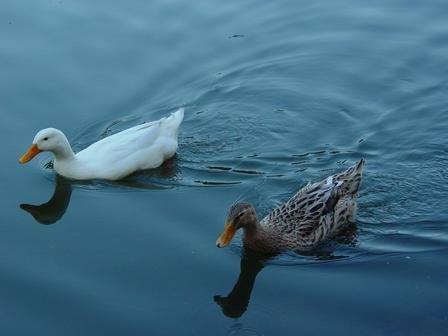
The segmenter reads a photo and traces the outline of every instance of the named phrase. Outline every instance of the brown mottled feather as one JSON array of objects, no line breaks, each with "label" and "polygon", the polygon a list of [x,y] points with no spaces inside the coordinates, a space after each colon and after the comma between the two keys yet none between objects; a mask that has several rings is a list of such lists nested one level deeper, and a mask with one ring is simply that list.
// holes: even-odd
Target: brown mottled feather
[{"label": "brown mottled feather", "polygon": [[354,220],[356,213],[356,197],[361,182],[364,160],[360,160],[357,164],[338,174],[333,175],[322,181],[313,184],[309,184],[300,190],[285,203],[275,209],[259,222],[258,229],[255,234],[245,234],[243,238],[246,245],[254,249],[269,252],[287,249],[296,250],[307,250],[312,248],[337,232],[349,222]]}]

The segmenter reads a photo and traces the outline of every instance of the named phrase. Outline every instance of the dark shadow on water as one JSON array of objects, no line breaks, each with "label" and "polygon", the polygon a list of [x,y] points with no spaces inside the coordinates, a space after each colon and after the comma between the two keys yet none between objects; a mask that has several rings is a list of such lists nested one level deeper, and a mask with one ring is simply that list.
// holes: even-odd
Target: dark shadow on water
[{"label": "dark shadow on water", "polygon": [[55,189],[53,194],[49,201],[40,205],[20,204],[20,208],[26,211],[32,215],[37,222],[41,224],[48,225],[53,224],[63,217],[70,202],[72,190],[71,182],[57,175]]},{"label": "dark shadow on water", "polygon": [[[261,270],[273,259],[282,255],[269,255],[263,254],[244,248],[242,254],[240,264],[240,274],[233,288],[227,296],[216,295],[212,298],[221,308],[224,315],[230,318],[238,318],[242,316],[248,308],[253,288],[255,284],[256,278]],[[332,242],[314,250],[305,252],[300,252],[298,256],[311,257],[317,261],[328,261],[342,259],[348,256],[335,254],[335,245],[339,243],[343,245],[352,245],[356,244],[356,225],[352,224],[333,238]]]},{"label": "dark shadow on water", "polygon": [[215,295],[214,300],[221,308],[224,315],[231,318],[237,318],[242,316],[247,309],[255,282],[257,276],[264,266],[264,262],[270,258],[270,256],[262,255],[258,254],[255,252],[245,249],[241,258],[240,267],[240,274],[236,283],[231,291],[227,296]]},{"label": "dark shadow on water", "polygon": [[[167,161],[161,166],[155,169],[150,170],[137,173],[119,181],[102,181],[98,180],[88,181],[75,181],[56,175],[54,192],[50,200],[39,205],[25,204],[20,204],[20,208],[30,213],[37,222],[41,224],[48,225],[54,224],[63,217],[69,205],[73,188],[76,187],[88,189],[100,189],[110,187],[116,188],[137,189],[163,189],[170,188],[170,179],[174,178],[178,171],[177,160],[174,158]],[[44,164],[46,169],[52,169],[52,162]]]}]

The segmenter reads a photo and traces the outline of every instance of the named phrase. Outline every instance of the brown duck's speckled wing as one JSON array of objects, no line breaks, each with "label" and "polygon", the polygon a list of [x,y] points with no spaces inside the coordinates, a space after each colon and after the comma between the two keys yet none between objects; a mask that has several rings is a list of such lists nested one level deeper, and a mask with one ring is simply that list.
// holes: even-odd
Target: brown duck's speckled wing
[{"label": "brown duck's speckled wing", "polygon": [[286,235],[294,233],[300,236],[306,236],[312,232],[321,224],[321,220],[329,214],[333,213],[337,204],[340,199],[357,193],[361,179],[362,169],[364,161],[360,160],[357,164],[349,168],[343,172],[329,177],[323,181],[308,185],[303,188],[284,204],[275,209],[262,220],[262,224],[271,227],[275,227],[275,230],[281,234]]},{"label": "brown duck's speckled wing", "polygon": [[337,195],[335,187],[336,183],[331,183],[327,184],[327,180],[309,185],[302,189],[297,193],[288,201],[275,209],[262,220],[263,224],[276,227],[276,231],[283,234],[290,234],[295,232],[305,236],[313,231],[319,223],[320,219],[325,213],[333,211],[335,205],[337,201]]},{"label": "brown duck's speckled wing", "polygon": [[361,160],[343,172],[334,175],[332,180],[338,181],[340,185],[339,191],[338,191],[341,195],[345,196],[352,195],[356,195],[358,191],[362,179],[362,175],[363,167],[365,162],[363,158]]}]

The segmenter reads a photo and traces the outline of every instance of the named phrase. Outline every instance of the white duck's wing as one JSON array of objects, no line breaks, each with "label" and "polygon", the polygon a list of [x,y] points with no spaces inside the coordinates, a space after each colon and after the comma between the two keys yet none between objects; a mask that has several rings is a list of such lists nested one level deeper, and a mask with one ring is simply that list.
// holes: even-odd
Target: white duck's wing
[{"label": "white duck's wing", "polygon": [[118,133],[114,134],[94,143],[77,154],[77,157],[84,160],[92,160],[105,162],[104,159],[109,158],[123,159],[124,156],[130,155],[136,151],[149,146],[156,140],[160,132],[160,122],[152,122],[136,126]]},{"label": "white duck's wing", "polygon": [[93,144],[81,151],[76,155],[77,159],[83,166],[85,170],[94,171],[106,178],[118,178],[129,174],[137,170],[142,169],[153,168],[159,165],[167,158],[173,155],[177,148],[177,134],[179,126],[183,118],[183,108],[166,118],[163,118],[155,122],[145,123],[125,130],[105,138]]},{"label": "white duck's wing", "polygon": [[180,125],[183,120],[184,114],[184,110],[182,107],[168,117],[164,117],[156,121],[148,122],[129,128],[107,137],[91,145],[90,147],[104,141],[115,141],[116,137],[141,136],[137,133],[143,134],[140,132],[148,131],[149,133],[151,127],[161,127],[161,135],[169,137],[177,137],[178,131]]}]

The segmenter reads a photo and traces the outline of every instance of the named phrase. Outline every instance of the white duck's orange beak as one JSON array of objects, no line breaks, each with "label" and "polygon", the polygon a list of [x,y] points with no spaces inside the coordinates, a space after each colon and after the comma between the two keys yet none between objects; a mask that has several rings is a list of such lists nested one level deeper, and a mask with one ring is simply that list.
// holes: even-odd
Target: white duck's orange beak
[{"label": "white duck's orange beak", "polygon": [[23,164],[28,162],[31,160],[42,151],[38,148],[37,144],[32,144],[26,153],[21,156],[19,160],[19,163]]},{"label": "white duck's orange beak", "polygon": [[217,240],[216,242],[216,246],[220,248],[228,246],[230,242],[235,234],[237,230],[234,227],[232,222],[227,222],[224,228],[223,232]]}]

